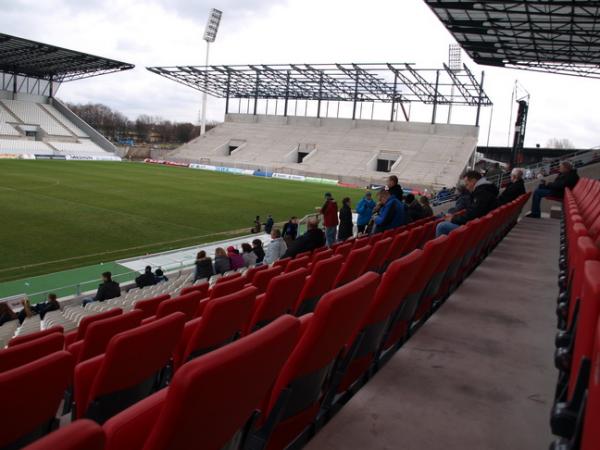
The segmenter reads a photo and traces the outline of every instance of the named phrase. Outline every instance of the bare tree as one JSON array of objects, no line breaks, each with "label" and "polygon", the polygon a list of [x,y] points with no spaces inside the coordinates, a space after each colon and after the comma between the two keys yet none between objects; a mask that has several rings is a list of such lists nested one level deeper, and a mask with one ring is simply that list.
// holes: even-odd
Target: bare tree
[{"label": "bare tree", "polygon": [[548,140],[546,146],[547,148],[562,149],[574,149],[575,147],[573,143],[569,139],[565,138],[553,138]]}]

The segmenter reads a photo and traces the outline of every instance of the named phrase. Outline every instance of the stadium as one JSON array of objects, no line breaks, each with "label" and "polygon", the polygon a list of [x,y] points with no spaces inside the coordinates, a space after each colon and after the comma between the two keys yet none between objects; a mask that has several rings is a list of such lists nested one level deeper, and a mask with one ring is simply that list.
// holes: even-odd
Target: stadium
[{"label": "stadium", "polygon": [[[81,51],[85,39],[61,38],[69,47],[0,32],[0,255],[0,450],[88,450],[507,449],[599,450],[600,434],[600,151],[576,133],[596,135],[593,121],[555,131],[555,122],[542,123],[540,110],[561,110],[561,121],[579,120],[576,93],[600,79],[599,2],[494,2],[414,0],[399,9],[417,23],[424,18],[433,31],[411,30],[410,41],[440,47],[433,36],[445,35],[448,60],[433,64],[426,52],[414,62],[378,53],[393,46],[377,41],[377,50],[349,49],[340,63],[320,60],[330,49],[294,48],[293,32],[266,39],[285,46],[285,59],[264,62],[278,52],[257,45],[256,62],[209,63],[209,51],[219,35],[225,55],[248,44],[228,37],[227,32],[259,42],[260,25],[299,11],[312,17],[311,7],[279,3],[260,20],[234,1],[202,13],[205,64],[194,64],[194,58],[162,65],[141,38],[129,41],[141,24],[129,17],[132,30],[87,31],[102,43],[92,48],[115,48],[116,59]],[[329,22],[330,39],[346,47],[340,29],[353,28],[324,6],[314,23]],[[537,104],[522,83],[503,82],[515,72],[536,81],[552,102]],[[177,47],[198,24],[182,3],[168,8],[182,8],[180,39],[164,45],[179,59]],[[90,6],[65,7],[72,22],[84,28],[87,19],[108,20]],[[197,123],[158,118],[173,104],[171,117],[186,117],[181,105],[201,104]],[[156,14],[166,29],[173,16],[150,1],[143,3],[149,28]],[[507,145],[492,126],[498,115],[509,123]],[[578,146],[554,134],[570,130]],[[550,143],[534,146],[528,131]],[[593,86],[580,103],[595,101]],[[117,23],[129,14],[124,1]],[[562,109],[562,93],[573,103]]]}]

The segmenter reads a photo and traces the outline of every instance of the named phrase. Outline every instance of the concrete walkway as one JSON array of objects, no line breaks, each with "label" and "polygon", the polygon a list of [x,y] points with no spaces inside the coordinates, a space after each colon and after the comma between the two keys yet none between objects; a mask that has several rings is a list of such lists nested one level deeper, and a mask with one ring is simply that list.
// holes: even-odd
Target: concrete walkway
[{"label": "concrete walkway", "polygon": [[339,449],[464,450],[510,449],[515,450],[545,449],[552,440],[549,427],[549,415],[557,373],[553,367],[553,341],[555,330],[555,308],[559,230],[559,221],[547,219],[523,219],[486,260],[421,329],[306,447],[311,450]]}]

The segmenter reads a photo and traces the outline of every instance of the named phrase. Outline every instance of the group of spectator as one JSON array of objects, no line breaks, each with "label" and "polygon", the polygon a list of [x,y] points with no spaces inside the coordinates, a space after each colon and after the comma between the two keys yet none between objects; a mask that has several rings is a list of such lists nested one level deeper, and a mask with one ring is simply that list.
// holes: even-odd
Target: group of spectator
[{"label": "group of spectator", "polygon": [[40,319],[44,319],[45,315],[49,312],[62,309],[57,299],[57,295],[53,293],[49,293],[46,301],[31,305],[29,299],[25,298],[21,302],[22,309],[15,313],[6,302],[0,302],[0,326],[7,322],[18,320],[20,324],[27,318],[39,315]]}]

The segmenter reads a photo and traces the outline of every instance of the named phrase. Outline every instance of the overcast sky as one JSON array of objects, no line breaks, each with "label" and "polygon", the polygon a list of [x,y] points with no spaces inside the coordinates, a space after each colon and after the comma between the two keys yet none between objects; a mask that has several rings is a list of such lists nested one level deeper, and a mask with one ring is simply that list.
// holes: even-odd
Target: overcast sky
[{"label": "overcast sky", "polygon": [[[199,92],[146,71],[145,66],[203,64],[205,47],[202,36],[208,10],[213,6],[224,11],[222,25],[216,42],[211,48],[211,64],[367,62],[409,62],[421,67],[439,67],[447,60],[448,46],[454,40],[422,0],[245,0],[0,0],[0,31],[6,33],[133,63],[135,70],[63,84],[58,97],[69,102],[100,102],[119,110],[131,118],[144,114],[182,121],[197,121],[201,96]],[[474,72],[486,71],[485,90],[495,104],[490,139],[490,145],[507,145],[512,90],[516,79],[532,95],[526,145],[544,144],[552,137],[568,138],[578,147],[585,148],[600,145],[600,137],[597,131],[600,120],[600,81],[478,66],[463,55],[465,61]],[[209,119],[223,120],[224,101],[209,97]],[[480,143],[487,143],[491,108],[482,114]],[[473,122],[475,111],[471,110],[452,113],[458,121]],[[415,113],[413,119],[427,120],[429,113]],[[440,111],[439,120],[445,122],[446,112]],[[383,106],[377,112],[384,115]]]}]

